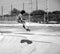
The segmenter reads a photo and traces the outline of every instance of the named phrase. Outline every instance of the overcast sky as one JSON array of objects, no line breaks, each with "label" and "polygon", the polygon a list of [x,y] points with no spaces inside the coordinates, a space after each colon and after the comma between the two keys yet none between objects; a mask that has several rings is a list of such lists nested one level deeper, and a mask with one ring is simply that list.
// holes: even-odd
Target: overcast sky
[{"label": "overcast sky", "polygon": [[[6,13],[10,13],[11,7],[11,3],[13,7],[13,8],[17,8],[18,10],[22,10],[23,8],[23,1],[25,5],[25,10],[29,12],[31,11],[31,7],[30,9],[31,5],[28,3],[31,2],[31,0],[0,0],[0,15],[1,13],[1,6],[3,6],[3,11],[4,9],[3,13],[5,14]],[[48,11],[59,10],[60,10],[60,0],[48,0]],[[38,9],[41,9],[46,10],[46,0],[37,0],[38,2]],[[32,8],[34,11],[36,8],[36,0],[32,0]]]}]

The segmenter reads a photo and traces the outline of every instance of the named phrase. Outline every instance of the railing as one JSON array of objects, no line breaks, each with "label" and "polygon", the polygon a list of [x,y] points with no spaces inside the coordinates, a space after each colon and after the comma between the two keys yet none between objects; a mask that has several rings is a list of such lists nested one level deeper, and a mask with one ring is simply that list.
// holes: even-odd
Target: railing
[{"label": "railing", "polygon": [[19,23],[17,21],[17,17],[15,16],[6,16],[4,17],[0,16],[0,24],[14,24]]},{"label": "railing", "polygon": [[3,17],[5,16],[1,17],[0,15],[0,21],[16,21],[17,19],[17,17],[15,16],[7,16]]}]

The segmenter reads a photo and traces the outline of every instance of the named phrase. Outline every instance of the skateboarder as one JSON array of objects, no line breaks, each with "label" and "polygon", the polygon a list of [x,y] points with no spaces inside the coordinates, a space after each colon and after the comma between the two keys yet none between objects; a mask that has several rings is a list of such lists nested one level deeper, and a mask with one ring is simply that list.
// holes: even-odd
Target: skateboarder
[{"label": "skateboarder", "polygon": [[23,24],[23,28],[27,30],[25,31],[30,31],[30,29],[26,28],[25,23],[25,22],[22,18],[22,17],[25,13],[25,11],[23,9],[18,16],[18,22]]}]

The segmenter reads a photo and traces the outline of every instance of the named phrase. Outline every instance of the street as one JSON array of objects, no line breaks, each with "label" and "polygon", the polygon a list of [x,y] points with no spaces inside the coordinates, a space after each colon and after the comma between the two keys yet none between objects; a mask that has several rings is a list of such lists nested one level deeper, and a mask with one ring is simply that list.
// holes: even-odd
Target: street
[{"label": "street", "polygon": [[[27,32],[26,30],[21,27],[23,26],[9,26],[3,27],[5,26],[0,26],[0,54],[60,54],[60,40],[59,27],[45,27],[41,26],[37,27],[32,27],[31,25],[31,28],[30,26],[31,32]],[[32,41],[32,44],[27,44],[26,42],[22,43],[19,42],[23,39],[28,39]]]}]

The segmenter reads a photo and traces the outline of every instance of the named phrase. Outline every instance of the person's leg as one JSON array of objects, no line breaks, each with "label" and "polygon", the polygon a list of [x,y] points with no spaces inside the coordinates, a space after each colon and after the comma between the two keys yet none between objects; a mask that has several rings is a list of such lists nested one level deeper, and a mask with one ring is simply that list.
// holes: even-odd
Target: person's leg
[{"label": "person's leg", "polygon": [[22,20],[23,26],[23,28],[27,30],[25,31],[30,31],[30,29],[25,26],[25,22],[23,21]]},{"label": "person's leg", "polygon": [[30,31],[30,29],[28,28],[25,29],[28,31]]},{"label": "person's leg", "polygon": [[26,28],[24,24],[23,23],[23,28]]}]

